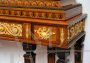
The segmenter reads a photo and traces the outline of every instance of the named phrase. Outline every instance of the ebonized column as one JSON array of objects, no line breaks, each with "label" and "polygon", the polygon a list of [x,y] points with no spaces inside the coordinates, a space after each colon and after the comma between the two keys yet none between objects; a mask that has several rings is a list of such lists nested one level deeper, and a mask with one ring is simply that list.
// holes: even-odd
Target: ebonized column
[{"label": "ebonized column", "polygon": [[[70,55],[70,49],[66,49],[54,48],[48,48],[48,63],[67,63],[66,57],[69,55]],[[55,56],[59,57],[58,58],[57,62],[56,60],[56,57]]]},{"label": "ebonized column", "polygon": [[55,48],[51,48],[49,46],[47,50],[48,52],[47,51],[48,56],[48,63],[55,63]]},{"label": "ebonized column", "polygon": [[36,50],[36,45],[31,44],[23,43],[23,50],[27,53],[25,54],[24,55],[24,63],[35,63],[35,58],[36,54],[34,52],[35,48]]},{"label": "ebonized column", "polygon": [[84,44],[83,44],[85,37],[85,35],[83,36],[76,42],[75,47],[75,63],[82,63],[83,51]]},{"label": "ebonized column", "polygon": [[55,49],[57,50],[56,54],[58,58],[59,59],[55,62],[58,63],[67,63],[67,59],[66,59],[69,54],[70,54],[70,50],[68,49]]}]

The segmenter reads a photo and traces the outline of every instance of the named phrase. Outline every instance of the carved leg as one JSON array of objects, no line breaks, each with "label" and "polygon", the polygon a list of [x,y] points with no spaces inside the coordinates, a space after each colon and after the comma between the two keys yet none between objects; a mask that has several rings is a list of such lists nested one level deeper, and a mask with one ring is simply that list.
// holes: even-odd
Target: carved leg
[{"label": "carved leg", "polygon": [[23,43],[23,50],[27,53],[25,54],[24,55],[24,63],[35,63],[35,58],[36,54],[34,52],[35,48],[36,50],[36,45],[29,44],[25,43]]}]

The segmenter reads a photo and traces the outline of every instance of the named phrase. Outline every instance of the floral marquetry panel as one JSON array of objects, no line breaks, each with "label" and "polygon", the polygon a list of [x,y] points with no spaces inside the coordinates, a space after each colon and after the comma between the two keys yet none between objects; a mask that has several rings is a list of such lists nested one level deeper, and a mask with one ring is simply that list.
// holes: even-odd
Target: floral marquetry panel
[{"label": "floral marquetry panel", "polygon": [[22,35],[22,24],[16,23],[10,23],[4,22],[0,22],[0,35],[5,35],[14,36],[21,37]]},{"label": "floral marquetry panel", "polygon": [[83,32],[85,24],[84,18],[83,20],[82,20],[74,25],[70,27],[69,26],[68,33],[68,40],[70,40],[76,36],[80,33]]},{"label": "floral marquetry panel", "polygon": [[44,40],[49,41],[53,41],[53,42],[57,41],[57,35],[58,37],[57,33],[58,35],[58,29],[55,27],[45,26],[35,25],[34,27],[34,31],[35,39]]}]

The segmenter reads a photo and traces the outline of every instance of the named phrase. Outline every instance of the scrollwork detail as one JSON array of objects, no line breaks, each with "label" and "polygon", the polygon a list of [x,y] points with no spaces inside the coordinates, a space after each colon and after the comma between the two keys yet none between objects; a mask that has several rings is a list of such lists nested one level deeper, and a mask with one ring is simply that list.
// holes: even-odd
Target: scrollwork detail
[{"label": "scrollwork detail", "polygon": [[14,23],[10,23],[0,22],[0,34],[8,35],[17,36],[22,36],[22,25],[20,24]]}]

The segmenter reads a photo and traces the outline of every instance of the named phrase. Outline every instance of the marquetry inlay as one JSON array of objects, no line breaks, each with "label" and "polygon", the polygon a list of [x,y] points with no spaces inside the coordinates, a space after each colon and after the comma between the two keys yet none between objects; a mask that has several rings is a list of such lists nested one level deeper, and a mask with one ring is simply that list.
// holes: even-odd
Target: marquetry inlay
[{"label": "marquetry inlay", "polygon": [[35,18],[46,19],[50,19],[59,20],[64,18],[64,13],[62,12],[58,12],[56,13],[51,11],[53,10],[49,11],[51,10],[45,11],[41,10],[39,11],[35,10],[37,11],[30,10],[32,9],[27,10],[23,9],[23,11],[21,8],[21,10],[17,8],[17,10],[13,9],[12,10],[8,9],[4,9],[0,8],[0,15],[14,16],[19,17],[24,17]]},{"label": "marquetry inlay", "polygon": [[22,35],[22,25],[17,23],[12,23],[0,22],[0,34],[3,35],[5,35],[16,36],[21,37]]},{"label": "marquetry inlay", "polygon": [[[6,7],[8,6],[1,7],[4,5],[2,4],[0,4],[1,5],[0,8],[0,15],[9,16],[18,17],[27,18],[40,19],[44,19],[57,20],[65,20],[75,16],[82,13],[81,8],[82,10],[82,6],[79,4],[71,6],[64,7],[60,8],[50,8],[50,9],[46,7],[45,8],[39,7],[32,7],[28,6],[30,7],[26,6],[21,6],[21,7],[17,5],[18,6],[12,6],[14,5],[10,6]],[[74,11],[76,12],[73,13],[69,13],[73,11]],[[72,10],[69,10],[67,8],[70,8]],[[50,1],[47,2],[48,5],[48,2],[52,2]],[[17,1],[19,2],[21,0]],[[44,4],[46,2],[45,0]],[[10,3],[12,2],[11,0]],[[57,2],[59,1],[54,1]],[[66,9],[67,9],[68,10],[64,10]]]},{"label": "marquetry inlay", "polygon": [[60,28],[60,44],[62,44],[64,42],[65,38],[65,32],[64,28]]},{"label": "marquetry inlay", "polygon": [[68,40],[71,39],[77,35],[84,30],[84,21],[83,20],[79,22],[69,28],[68,33]]},{"label": "marquetry inlay", "polygon": [[25,31],[24,29],[25,33],[25,37],[27,38],[31,38],[31,24],[29,23],[25,23]]},{"label": "marquetry inlay", "polygon": [[62,7],[60,3],[60,1],[51,1],[47,0],[49,1],[44,0],[46,1],[34,0],[3,0],[5,1],[1,0],[0,3],[1,4],[7,5],[16,6],[16,5],[19,6],[31,6],[42,7],[46,7],[50,8],[51,7],[58,8]]},{"label": "marquetry inlay", "polygon": [[56,29],[57,31],[56,27],[52,27],[44,26],[35,26],[34,29],[34,33],[37,38],[45,40],[56,41],[56,33],[57,35]]},{"label": "marquetry inlay", "polygon": [[36,34],[40,35],[38,36],[42,38],[40,39],[46,39],[46,40],[50,38],[53,34],[56,34],[50,30],[52,29],[50,28],[42,27],[37,30],[34,31],[38,33]]}]

